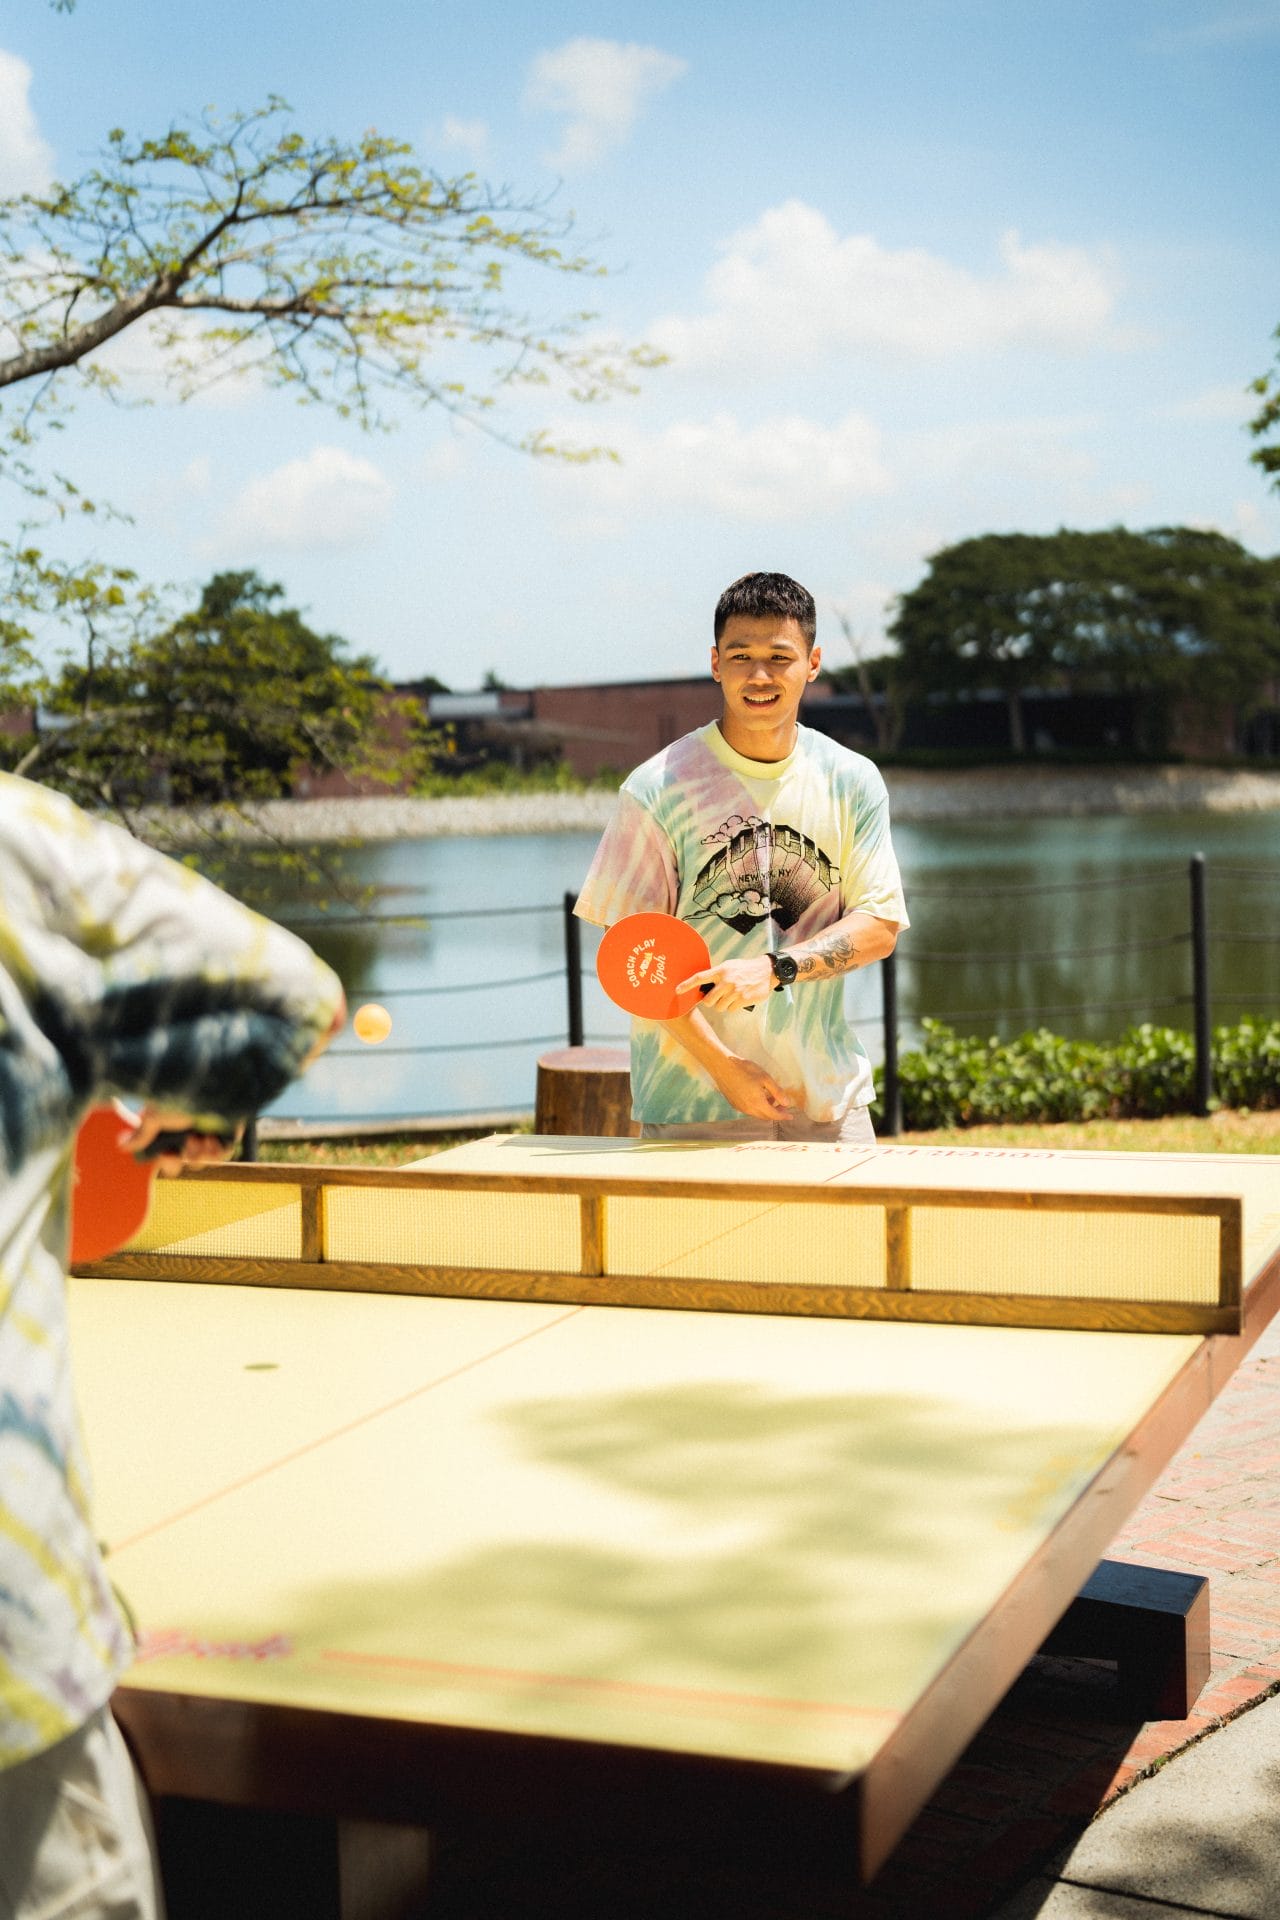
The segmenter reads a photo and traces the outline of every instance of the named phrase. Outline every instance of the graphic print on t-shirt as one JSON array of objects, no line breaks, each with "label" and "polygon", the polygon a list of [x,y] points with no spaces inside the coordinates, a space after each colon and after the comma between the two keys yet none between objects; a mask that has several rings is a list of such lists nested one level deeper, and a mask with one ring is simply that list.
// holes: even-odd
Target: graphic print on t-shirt
[{"label": "graphic print on t-shirt", "polygon": [[839,872],[815,841],[789,825],[775,825],[757,816],[733,815],[703,842],[717,849],[697,874],[692,905],[693,915],[712,915],[744,934],[771,916],[784,933],[839,881]]}]

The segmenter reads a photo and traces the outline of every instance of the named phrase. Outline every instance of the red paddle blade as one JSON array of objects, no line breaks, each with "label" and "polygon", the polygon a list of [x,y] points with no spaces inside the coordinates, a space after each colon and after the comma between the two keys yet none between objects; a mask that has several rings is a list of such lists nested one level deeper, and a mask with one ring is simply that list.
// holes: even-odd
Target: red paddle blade
[{"label": "red paddle blade", "polygon": [[130,1124],[112,1105],[92,1109],[80,1127],[75,1144],[71,1221],[70,1264],[82,1266],[118,1250],[138,1232],[147,1215],[154,1165],[138,1160],[122,1143],[130,1131]]},{"label": "red paddle blade", "polygon": [[650,1019],[669,1019],[688,1012],[699,1000],[696,992],[678,996],[674,990],[683,979],[709,966],[709,948],[700,933],[671,915],[652,912],[629,916],[611,926],[602,937],[597,955],[597,973],[604,991],[615,1004],[631,1014]]}]

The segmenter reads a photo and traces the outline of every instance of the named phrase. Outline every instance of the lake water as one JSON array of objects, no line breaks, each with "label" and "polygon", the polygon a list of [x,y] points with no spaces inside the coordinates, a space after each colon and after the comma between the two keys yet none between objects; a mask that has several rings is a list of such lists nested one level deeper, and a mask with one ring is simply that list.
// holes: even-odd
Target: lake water
[{"label": "lake water", "polygon": [[[940,1017],[963,1031],[1010,1035],[1039,1024],[1073,1036],[1105,1038],[1141,1020],[1191,1028],[1188,859],[1199,850],[1207,859],[1213,1021],[1280,1016],[1280,814],[1123,816],[899,825],[894,832],[913,924],[898,949],[901,1046],[918,1039],[920,1016]],[[310,889],[280,880],[271,910],[303,931],[343,975],[351,1004],[380,999],[394,1016],[392,1036],[375,1049],[360,1045],[349,1032],[272,1111],[311,1120],[378,1119],[532,1109],[538,1054],[568,1039],[562,897],[583,878],[596,835],[572,833],[376,843],[339,856],[349,885],[373,889],[368,909],[334,903],[317,919]],[[627,1022],[602,996],[593,976],[594,933],[583,928],[584,1018],[587,1039],[623,1044]],[[880,969],[849,978],[845,998],[874,1060],[882,1056]]]}]

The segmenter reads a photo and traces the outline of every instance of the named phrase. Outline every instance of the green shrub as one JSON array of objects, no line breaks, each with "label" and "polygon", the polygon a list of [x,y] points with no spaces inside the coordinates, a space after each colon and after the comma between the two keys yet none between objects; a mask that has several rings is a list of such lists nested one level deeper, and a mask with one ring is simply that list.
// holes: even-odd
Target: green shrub
[{"label": "green shrub", "polygon": [[1267,1023],[1248,1018],[1235,1028],[1219,1028],[1214,1033],[1214,1075],[1216,1096],[1221,1105],[1233,1108],[1267,1109],[1280,1106],[1280,1022]]},{"label": "green shrub", "polygon": [[1113,1057],[1113,1104],[1110,1110],[1114,1117],[1153,1118],[1172,1113],[1190,1111],[1194,1104],[1195,1078],[1195,1052],[1192,1037],[1184,1032],[1145,1023],[1126,1032],[1115,1047]]},{"label": "green shrub", "polygon": [[523,769],[497,760],[458,772],[449,772],[443,764],[418,780],[414,788],[415,796],[429,798],[468,796],[518,795],[544,792],[573,793],[597,790],[616,791],[624,774],[603,772],[590,778],[578,775],[562,761],[541,762]]},{"label": "green shrub", "polygon": [[[1191,1035],[1148,1023],[1128,1029],[1114,1044],[1067,1039],[1042,1029],[1006,1041],[962,1036],[938,1021],[924,1021],[925,1046],[902,1056],[899,1065],[903,1127],[911,1131],[984,1124],[1048,1123],[1106,1118],[1153,1118],[1194,1108],[1195,1056]],[[1280,1106],[1280,1022],[1244,1021],[1237,1026],[1216,1028],[1212,1037],[1215,1101],[1221,1106],[1263,1108]]]}]

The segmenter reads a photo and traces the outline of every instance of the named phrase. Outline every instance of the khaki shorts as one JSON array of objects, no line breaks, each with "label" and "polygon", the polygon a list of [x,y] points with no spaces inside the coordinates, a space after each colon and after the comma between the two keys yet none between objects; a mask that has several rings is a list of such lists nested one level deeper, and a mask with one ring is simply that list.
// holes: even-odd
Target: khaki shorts
[{"label": "khaki shorts", "polygon": [[108,1709],[101,1709],[76,1733],[32,1759],[0,1771],[0,1914],[7,1920],[163,1920],[163,1905],[146,1796],[122,1737]]},{"label": "khaki shorts", "polygon": [[813,1121],[803,1114],[772,1123],[745,1115],[732,1120],[685,1123],[642,1123],[641,1139],[722,1140],[729,1143],[748,1140],[805,1141],[871,1146],[876,1142],[868,1108],[859,1106],[848,1111],[841,1121]]}]

